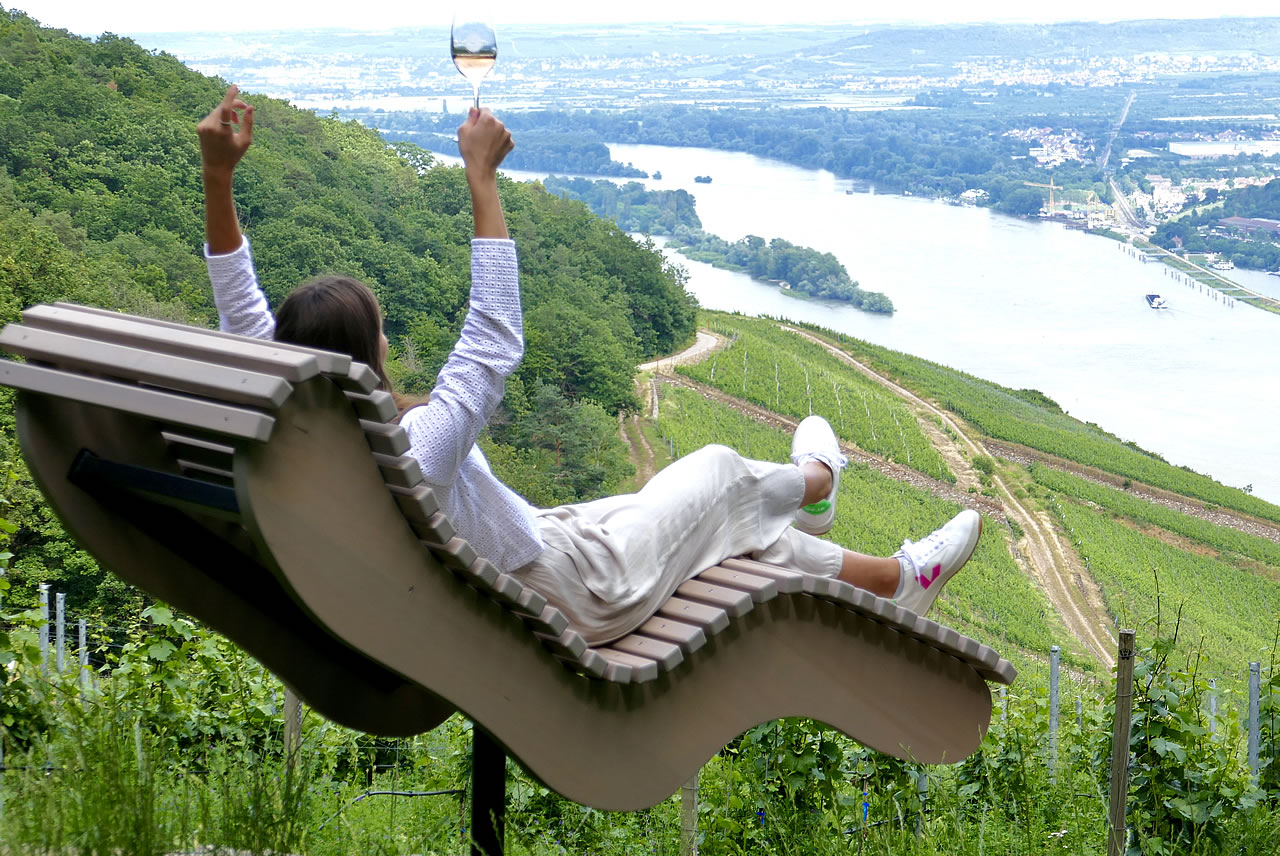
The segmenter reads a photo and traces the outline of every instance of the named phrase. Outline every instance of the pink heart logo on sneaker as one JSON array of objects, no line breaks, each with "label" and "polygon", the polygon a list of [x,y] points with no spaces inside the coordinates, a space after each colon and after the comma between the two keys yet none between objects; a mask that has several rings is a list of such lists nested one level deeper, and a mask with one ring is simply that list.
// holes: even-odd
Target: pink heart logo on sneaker
[{"label": "pink heart logo on sneaker", "polygon": [[922,587],[927,590],[938,577],[940,575],[941,565],[939,564],[932,569],[932,576],[927,580],[923,574],[918,574],[918,579]]}]

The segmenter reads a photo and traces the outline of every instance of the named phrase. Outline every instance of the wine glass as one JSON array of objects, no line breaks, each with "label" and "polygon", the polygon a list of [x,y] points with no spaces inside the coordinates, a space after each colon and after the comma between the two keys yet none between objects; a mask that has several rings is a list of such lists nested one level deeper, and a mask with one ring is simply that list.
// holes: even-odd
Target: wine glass
[{"label": "wine glass", "polygon": [[489,21],[468,13],[460,13],[454,16],[451,34],[451,52],[454,63],[458,70],[472,84],[475,108],[479,109],[479,89],[481,80],[487,75],[495,64],[497,53],[497,43],[495,29]]}]

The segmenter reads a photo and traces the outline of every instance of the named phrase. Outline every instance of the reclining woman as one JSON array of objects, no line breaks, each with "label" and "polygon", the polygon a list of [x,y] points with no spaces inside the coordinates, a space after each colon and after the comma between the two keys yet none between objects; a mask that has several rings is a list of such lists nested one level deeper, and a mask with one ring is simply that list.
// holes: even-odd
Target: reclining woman
[{"label": "reclining woman", "polygon": [[[471,302],[460,336],[425,403],[407,403],[400,418],[425,478],[459,534],[497,567],[543,594],[592,645],[622,637],[648,619],[682,582],[730,557],[746,555],[763,562],[841,579],[924,615],[947,580],[971,557],[981,532],[981,518],[965,510],[936,532],[886,558],[858,554],[818,537],[832,528],[840,473],[846,462],[830,426],[819,416],[808,417],[796,428],[789,465],[750,460],[723,446],[711,445],[670,464],[636,493],[548,509],[536,509],[495,477],[475,441],[503,397],[505,380],[523,356],[522,315],[515,244],[509,238],[497,190],[497,168],[513,146],[510,133],[488,110],[472,110],[457,134],[473,205]],[[283,301],[273,318],[256,278],[248,242],[240,231],[232,193],[233,170],[252,142],[253,111],[231,86],[222,102],[198,125],[206,200],[206,258],[222,330],[346,353],[375,369],[390,392],[384,369],[387,347],[379,304],[368,286],[344,276],[323,276],[299,286]]]}]

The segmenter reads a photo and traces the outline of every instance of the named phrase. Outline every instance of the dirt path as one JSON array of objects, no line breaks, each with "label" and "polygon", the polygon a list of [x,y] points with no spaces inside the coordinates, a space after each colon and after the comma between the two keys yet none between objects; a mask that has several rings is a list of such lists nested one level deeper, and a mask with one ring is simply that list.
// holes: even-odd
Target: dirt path
[{"label": "dirt path", "polygon": [[657,372],[661,374],[670,373],[674,367],[678,365],[699,362],[714,351],[722,349],[728,344],[728,340],[724,337],[706,330],[697,330],[695,343],[679,353],[642,364],[637,367],[640,372]]},{"label": "dirt path", "polygon": [[[1004,504],[1003,511],[1023,529],[1025,536],[1014,546],[1025,547],[1027,551],[1015,550],[1015,554],[1026,573],[1037,582],[1061,616],[1068,629],[1081,645],[1108,668],[1114,665],[1113,643],[1108,630],[1110,623],[1100,589],[1073,550],[1064,547],[1054,522],[1047,513],[1032,511],[1018,500],[997,473],[992,479]],[[920,418],[920,422],[963,485],[975,483],[978,477],[970,465],[973,455],[988,454],[984,446],[946,412],[879,374],[819,337],[794,328],[783,327],[799,336],[822,346],[835,356],[903,399]],[[939,419],[948,431],[939,430],[933,419]],[[962,453],[968,451],[968,460]]]}]

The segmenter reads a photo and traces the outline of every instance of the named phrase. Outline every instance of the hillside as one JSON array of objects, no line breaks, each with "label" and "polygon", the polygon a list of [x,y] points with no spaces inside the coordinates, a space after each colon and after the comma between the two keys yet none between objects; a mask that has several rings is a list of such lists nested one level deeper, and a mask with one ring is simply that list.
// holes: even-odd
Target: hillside
[{"label": "hillside", "polygon": [[[202,191],[195,125],[220,99],[226,83],[191,71],[172,58],[111,35],[92,42],[43,27],[20,13],[0,13],[0,324],[34,303],[65,300],[206,325],[216,320],[200,249],[203,236]],[[392,378],[406,392],[426,392],[460,328],[468,297],[471,215],[462,169],[442,167],[413,145],[387,146],[374,131],[247,93],[256,110],[255,141],[236,175],[236,200],[264,288],[274,302],[296,284],[321,272],[345,273],[370,282],[384,309]],[[630,378],[638,361],[674,350],[693,335],[694,303],[660,254],[635,243],[614,224],[535,186],[503,181],[501,195],[520,258],[527,352],[489,441],[495,466],[535,501],[549,504],[599,496],[629,474],[610,429],[616,412],[634,404]],[[52,582],[75,602],[113,614],[135,599],[67,539],[26,476],[13,440],[11,393],[0,392],[0,454],[16,468],[5,516],[18,525],[10,602],[31,605],[38,581]],[[548,459],[547,443],[596,449],[591,461]]]},{"label": "hillside", "polygon": [[888,554],[905,538],[929,531],[967,504],[990,518],[987,536],[969,568],[948,587],[937,607],[946,622],[995,646],[1034,675],[1041,674],[1051,645],[1059,645],[1073,667],[1101,678],[1114,662],[1116,630],[1136,626],[1149,643],[1158,633],[1178,636],[1179,657],[1201,656],[1203,672],[1229,687],[1242,688],[1246,661],[1269,659],[1280,613],[1280,508],[1162,460],[1062,413],[1055,403],[1032,390],[1013,390],[829,331],[721,313],[706,313],[702,322],[722,340],[721,348],[658,376],[657,428],[676,456],[716,441],[764,459],[786,460],[790,428],[811,411],[828,416],[854,464],[841,484],[841,513],[831,537],[849,549]]}]

